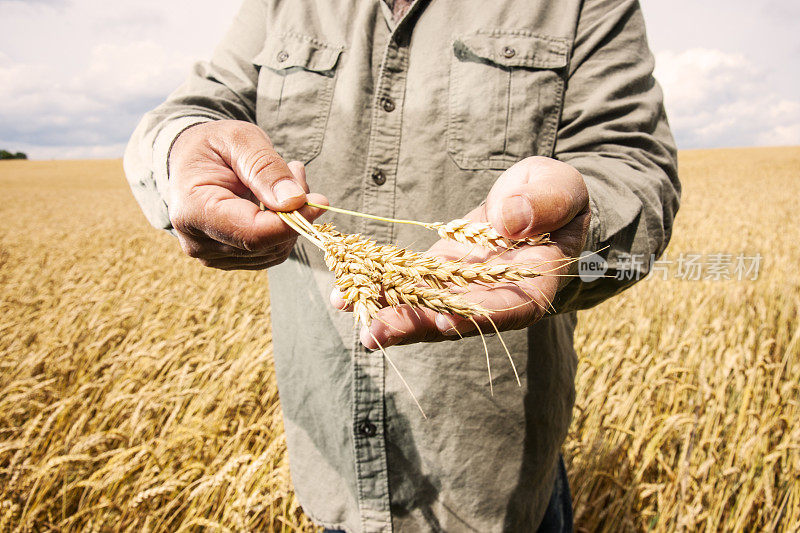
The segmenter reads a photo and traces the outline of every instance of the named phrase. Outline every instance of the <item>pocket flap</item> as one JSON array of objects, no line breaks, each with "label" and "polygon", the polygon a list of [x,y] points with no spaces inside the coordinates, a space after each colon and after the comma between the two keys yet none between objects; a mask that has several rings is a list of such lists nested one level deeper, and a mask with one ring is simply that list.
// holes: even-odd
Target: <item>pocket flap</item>
[{"label": "pocket flap", "polygon": [[287,33],[268,40],[263,50],[255,58],[253,62],[257,65],[265,66],[274,70],[282,70],[297,67],[312,71],[323,72],[332,71],[335,67],[343,47],[326,43],[312,37],[293,33]]},{"label": "pocket flap", "polygon": [[569,41],[565,39],[534,35],[524,30],[493,30],[480,32],[459,37],[454,41],[454,52],[459,59],[467,61],[471,60],[486,61],[505,67],[520,67],[550,69],[562,68],[566,66],[569,49]]}]

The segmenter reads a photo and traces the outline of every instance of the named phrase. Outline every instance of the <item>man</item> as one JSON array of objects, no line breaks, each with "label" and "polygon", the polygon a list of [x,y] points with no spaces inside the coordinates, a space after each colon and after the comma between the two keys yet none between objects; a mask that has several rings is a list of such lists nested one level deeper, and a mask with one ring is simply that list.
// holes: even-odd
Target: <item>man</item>
[{"label": "man", "polygon": [[[679,195],[674,145],[664,114],[638,3],[634,0],[425,0],[388,2],[384,0],[247,0],[211,62],[199,64],[183,86],[141,121],[125,156],[126,171],[133,190],[151,224],[174,232],[186,253],[214,269],[269,269],[275,360],[294,485],[305,512],[325,528],[352,531],[568,531],[572,528],[568,488],[559,452],[570,422],[577,360],[572,344],[577,309],[593,306],[632,283],[607,277],[593,282],[562,276],[541,277],[525,290],[475,288],[468,296],[490,307],[524,379],[520,390],[501,347],[490,342],[494,395],[490,393],[482,343],[468,323],[422,310],[385,310],[369,331],[355,331],[338,294],[329,295],[333,282],[318,250],[301,241],[273,212],[298,209],[310,220],[322,214],[306,200],[392,217],[444,221],[464,216],[489,222],[512,239],[550,231],[555,245],[517,249],[504,260],[533,264],[602,249],[612,275],[630,254],[660,254],[668,242]],[[342,232],[361,232],[383,243],[400,242],[447,257],[473,252],[434,239],[418,228],[337,216],[332,219]],[[394,372],[388,372],[375,340],[384,345],[428,413],[424,419]],[[554,309],[543,318],[548,301]]]}]

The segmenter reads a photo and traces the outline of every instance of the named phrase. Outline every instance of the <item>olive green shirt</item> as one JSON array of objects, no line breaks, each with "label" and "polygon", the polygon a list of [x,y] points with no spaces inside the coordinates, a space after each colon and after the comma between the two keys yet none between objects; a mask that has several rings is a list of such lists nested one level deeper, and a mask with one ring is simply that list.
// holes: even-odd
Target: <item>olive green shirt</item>
[{"label": "olive green shirt", "polygon": [[[483,200],[502,171],[528,155],[551,156],[573,165],[584,175],[591,199],[592,220],[587,249],[603,249],[613,275],[628,254],[660,254],[666,246],[679,197],[674,144],[666,121],[638,2],[628,0],[417,0],[398,22],[383,0],[247,0],[211,61],[198,64],[184,84],[167,101],[143,118],[126,152],[125,168],[134,194],[154,227],[169,229],[167,157],[174,138],[188,126],[209,120],[238,119],[261,125],[285,159],[306,162],[310,189],[325,194],[334,205],[389,217],[446,221],[463,215]],[[524,380],[520,390],[497,339],[488,339],[494,374],[494,396],[490,392],[483,348],[480,338],[391,348],[389,352],[430,417],[426,421],[380,353],[369,353],[360,345],[351,317],[327,304],[333,280],[316,248],[299,241],[288,261],[269,270],[275,361],[294,486],[305,512],[322,526],[350,531],[532,531],[539,525],[552,490],[556,461],[570,423],[577,361],[572,341],[577,309],[591,306],[622,290],[631,280],[572,281],[557,295],[556,313],[526,330],[503,333]],[[340,230],[425,249],[436,237],[420,229],[327,214]]]}]

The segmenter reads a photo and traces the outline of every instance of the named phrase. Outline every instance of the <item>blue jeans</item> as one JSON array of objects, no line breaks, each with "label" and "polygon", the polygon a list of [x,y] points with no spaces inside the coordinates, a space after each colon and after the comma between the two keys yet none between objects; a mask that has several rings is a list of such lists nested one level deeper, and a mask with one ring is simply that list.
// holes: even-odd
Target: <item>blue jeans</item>
[{"label": "blue jeans", "polygon": [[[573,533],[573,513],[571,495],[565,465],[561,455],[558,462],[554,488],[551,498],[541,523],[537,530],[538,533]],[[323,533],[345,533],[339,530],[334,530],[326,529]]]},{"label": "blue jeans", "polygon": [[541,533],[572,533],[573,529],[573,514],[571,494],[566,470],[562,455],[560,455],[558,465],[554,488],[551,498],[542,521],[537,531]]}]

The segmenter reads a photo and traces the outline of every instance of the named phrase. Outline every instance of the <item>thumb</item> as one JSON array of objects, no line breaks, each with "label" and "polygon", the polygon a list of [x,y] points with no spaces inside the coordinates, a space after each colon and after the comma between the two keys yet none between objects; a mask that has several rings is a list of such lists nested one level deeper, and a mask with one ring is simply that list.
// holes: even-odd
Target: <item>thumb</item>
[{"label": "thumb", "polygon": [[544,157],[533,157],[521,161],[512,166],[498,178],[487,197],[486,206],[487,219],[500,234],[513,239],[521,239],[538,234],[552,232],[566,225],[579,213],[588,206],[588,193],[582,176],[578,171],[568,164]]},{"label": "thumb", "polygon": [[[307,194],[306,201],[321,205],[330,205],[328,200],[324,195],[313,193],[309,193],[309,188],[307,184],[306,172],[303,163],[296,161],[290,161],[287,166],[297,181],[303,188]],[[308,221],[312,222],[321,215],[325,213],[325,210],[315,207],[308,206],[300,211]]]},{"label": "thumb", "polygon": [[240,179],[270,211],[293,211],[301,208],[307,200],[306,195],[308,189],[304,179],[295,175],[286,163],[274,149],[266,133],[255,125],[241,126],[228,140],[229,149],[227,154],[230,159],[228,163]]}]

